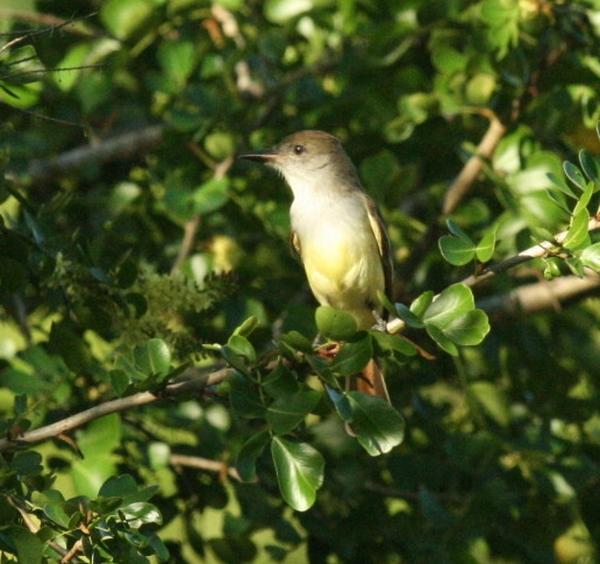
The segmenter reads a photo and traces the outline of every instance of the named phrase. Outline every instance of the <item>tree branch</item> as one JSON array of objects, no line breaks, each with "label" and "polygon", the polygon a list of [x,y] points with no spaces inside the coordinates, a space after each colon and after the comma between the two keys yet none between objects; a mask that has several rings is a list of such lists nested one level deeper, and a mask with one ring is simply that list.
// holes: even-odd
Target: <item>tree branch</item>
[{"label": "tree branch", "polygon": [[177,467],[183,466],[216,473],[220,474],[222,476],[227,475],[237,481],[243,481],[235,468],[231,468],[225,463],[220,461],[208,459],[200,457],[178,454],[172,454],[169,460],[170,464]]},{"label": "tree branch", "polygon": [[235,371],[230,368],[224,368],[208,374],[204,373],[188,379],[178,379],[167,384],[159,395],[149,391],[141,392],[125,397],[105,402],[56,422],[27,432],[15,439],[5,438],[0,438],[0,452],[24,443],[30,444],[41,442],[78,428],[93,420],[97,419],[106,415],[157,402],[165,397],[180,395],[194,391],[201,391],[210,386],[216,385],[231,376]]},{"label": "tree branch", "polygon": [[[187,221],[184,227],[184,235],[176,258],[171,269],[171,273],[177,272],[181,267],[186,259],[192,251],[196,234],[200,225],[201,215],[196,215]],[[225,177],[233,164],[234,159],[231,155],[215,166],[213,177],[215,179],[221,179]]]},{"label": "tree branch", "polygon": [[78,147],[46,160],[33,160],[28,169],[25,180],[34,185],[39,185],[55,177],[78,170],[90,165],[121,159],[127,159],[137,154],[145,152],[159,145],[164,135],[164,125],[154,125],[106,139],[97,143]]},{"label": "tree branch", "polygon": [[[568,231],[565,230],[557,234],[552,241],[544,241],[525,250],[514,256],[486,268],[480,274],[474,274],[464,279],[461,283],[469,287],[473,287],[501,273],[530,260],[537,258],[542,258],[548,256],[560,248],[566,238]],[[592,217],[588,224],[588,231],[592,231],[600,229],[600,217]]]},{"label": "tree branch", "polygon": [[522,314],[529,314],[552,308],[560,310],[560,302],[568,300],[576,296],[590,292],[600,287],[600,276],[587,268],[586,277],[570,276],[560,277],[550,281],[543,280],[535,283],[522,286],[514,289],[508,293],[491,296],[478,301],[477,305],[492,315],[499,317],[507,317]]},{"label": "tree branch", "polygon": [[506,128],[493,111],[479,112],[489,118],[490,122],[487,130],[477,147],[476,153],[470,157],[463,167],[459,174],[447,190],[444,201],[442,212],[444,216],[450,215],[456,208],[470,189],[482,170],[483,163],[483,159],[488,159],[492,156],[495,149],[499,142],[506,132]]}]

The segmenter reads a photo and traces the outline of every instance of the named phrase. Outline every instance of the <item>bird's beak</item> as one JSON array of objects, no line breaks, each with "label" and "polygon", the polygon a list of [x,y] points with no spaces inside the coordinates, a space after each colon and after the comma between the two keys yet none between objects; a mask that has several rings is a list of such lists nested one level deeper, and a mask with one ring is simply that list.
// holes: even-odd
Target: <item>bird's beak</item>
[{"label": "bird's beak", "polygon": [[272,163],[276,159],[278,155],[275,151],[271,149],[271,150],[262,151],[253,153],[248,153],[242,154],[237,158],[257,161],[266,164]]}]

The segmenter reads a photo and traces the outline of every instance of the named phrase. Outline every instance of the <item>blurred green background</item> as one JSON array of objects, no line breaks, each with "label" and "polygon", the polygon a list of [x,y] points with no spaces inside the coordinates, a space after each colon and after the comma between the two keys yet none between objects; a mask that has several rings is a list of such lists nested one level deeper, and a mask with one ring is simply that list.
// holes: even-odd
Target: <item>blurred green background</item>
[{"label": "blurred green background", "polygon": [[[395,301],[407,304],[427,289],[438,292],[473,272],[473,265],[449,265],[437,247],[449,217],[477,242],[492,229],[497,238],[494,260],[501,260],[568,227],[570,210],[549,193],[565,158],[576,163],[578,150],[600,155],[596,124],[600,118],[600,1],[499,0],[465,1],[285,0],[131,0],[83,1],[0,0],[0,429],[11,438],[107,400],[158,385],[139,365],[151,338],[168,348],[166,367],[221,366],[211,344],[224,342],[249,315],[259,322],[250,339],[258,354],[278,355],[279,336],[293,329],[313,339],[315,302],[288,245],[290,193],[275,173],[234,159],[244,150],[266,148],[297,129],[321,129],[339,136],[387,222],[396,260]],[[3,561],[52,562],[82,538],[73,561],[113,562],[333,562],[595,563],[600,535],[600,303],[597,290],[547,302],[539,313],[509,309],[506,293],[555,275],[572,275],[563,260],[530,262],[475,289],[477,301],[490,312],[491,331],[484,342],[453,357],[437,349],[435,362],[413,357],[386,361],[391,400],[406,421],[405,442],[390,453],[373,459],[347,435],[331,408],[319,406],[296,432],[320,451],[326,462],[325,479],[312,509],[295,513],[281,498],[270,456],[258,457],[256,483],[241,483],[218,466],[202,470],[189,466],[181,456],[233,464],[244,441],[262,429],[260,418],[245,417],[226,383],[209,394],[181,397],[97,419],[66,438],[0,454],[0,550]],[[449,213],[442,212],[446,191],[495,119],[505,125],[468,192]],[[422,336],[416,339],[432,352],[436,346]],[[295,375],[309,379],[306,366]]]}]

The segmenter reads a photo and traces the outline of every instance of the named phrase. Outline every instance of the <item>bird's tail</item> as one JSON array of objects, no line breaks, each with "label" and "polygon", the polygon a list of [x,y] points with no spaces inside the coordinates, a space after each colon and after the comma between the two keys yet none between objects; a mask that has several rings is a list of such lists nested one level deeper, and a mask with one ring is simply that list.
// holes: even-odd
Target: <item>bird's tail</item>
[{"label": "bird's tail", "polygon": [[368,395],[379,397],[390,403],[390,399],[383,374],[375,359],[371,359],[363,369],[359,375],[353,378],[350,383],[350,389],[362,392]]}]

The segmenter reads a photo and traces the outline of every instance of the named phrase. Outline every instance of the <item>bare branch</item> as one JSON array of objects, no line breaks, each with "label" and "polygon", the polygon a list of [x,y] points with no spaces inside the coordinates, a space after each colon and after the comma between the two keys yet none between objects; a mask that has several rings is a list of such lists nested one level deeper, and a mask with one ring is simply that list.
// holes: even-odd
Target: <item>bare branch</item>
[{"label": "bare branch", "polygon": [[487,159],[491,157],[497,145],[506,132],[506,128],[492,111],[488,111],[482,114],[490,119],[490,123],[486,132],[478,145],[476,153],[468,159],[457,177],[447,190],[443,205],[442,214],[446,216],[452,213],[467,193],[481,172],[483,164],[483,159]]},{"label": "bare branch", "polygon": [[30,38],[32,34],[51,33],[60,29],[86,37],[93,37],[103,35],[98,31],[92,31],[89,26],[84,24],[83,21],[96,15],[96,11],[82,17],[69,19],[61,18],[53,14],[40,13],[31,11],[0,7],[0,18],[3,18],[43,25],[48,27],[37,30],[32,30],[23,31],[22,34],[28,34]]},{"label": "bare branch", "polygon": [[[481,273],[472,275],[464,279],[461,283],[467,286],[472,287],[477,285],[484,281],[488,280],[498,274],[533,259],[545,257],[550,255],[556,251],[560,250],[560,246],[566,238],[568,231],[565,230],[557,234],[552,241],[544,241],[525,250],[514,256],[488,267]],[[588,224],[588,231],[592,231],[600,229],[600,217],[592,217]]]},{"label": "bare branch", "polygon": [[27,171],[26,178],[31,184],[40,184],[52,178],[83,168],[92,164],[102,163],[113,160],[127,159],[137,154],[145,152],[159,145],[163,138],[165,128],[161,125],[153,125],[131,132],[109,138],[95,144],[81,146],[61,154],[56,157],[45,160],[34,160]]},{"label": "bare branch", "polygon": [[227,475],[237,481],[243,481],[235,468],[230,468],[227,464],[223,462],[195,456],[191,456],[179,454],[171,454],[169,461],[172,466],[183,466],[216,473],[220,474],[222,476]]},{"label": "bare branch", "polygon": [[478,301],[477,305],[492,315],[501,317],[533,313],[552,308],[559,310],[561,302],[592,291],[600,287],[600,276],[589,270],[586,277],[568,276],[560,277],[550,281],[543,280],[539,282],[519,287],[506,294],[495,295]]},{"label": "bare branch", "polygon": [[178,379],[168,384],[159,395],[149,391],[141,392],[125,397],[105,402],[56,422],[25,433],[14,440],[7,438],[0,438],[0,451],[25,443],[29,444],[41,442],[78,428],[94,420],[109,414],[128,410],[137,407],[157,402],[165,397],[180,395],[194,391],[201,391],[210,386],[216,385],[231,376],[235,371],[230,368],[224,368],[208,374],[203,374],[187,379]]},{"label": "bare branch", "polygon": [[[196,215],[187,221],[184,227],[184,235],[176,258],[171,269],[171,273],[177,272],[181,267],[186,259],[192,251],[196,234],[200,225],[201,220],[201,216]],[[233,156],[229,156],[217,165],[214,169],[213,179],[221,179],[226,176],[234,161]]]}]

